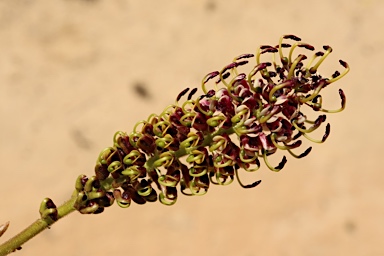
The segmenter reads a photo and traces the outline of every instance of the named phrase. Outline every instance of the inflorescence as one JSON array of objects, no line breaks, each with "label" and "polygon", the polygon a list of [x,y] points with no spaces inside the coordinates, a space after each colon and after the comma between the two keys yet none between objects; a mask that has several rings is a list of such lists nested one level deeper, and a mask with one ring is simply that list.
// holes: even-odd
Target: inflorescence
[{"label": "inflorescence", "polygon": [[[204,195],[211,184],[228,185],[236,178],[242,187],[249,188],[257,186],[261,180],[245,186],[239,179],[239,169],[251,172],[259,170],[261,158],[271,171],[280,171],[287,161],[285,155],[277,166],[273,167],[268,160],[269,156],[280,150],[286,151],[296,158],[302,158],[311,151],[311,147],[298,154],[292,151],[301,146],[303,137],[317,143],[325,142],[330,132],[330,125],[326,124],[324,136],[319,140],[311,138],[309,134],[321,126],[326,120],[326,115],[321,115],[315,120],[309,120],[301,110],[302,105],[324,113],[337,113],[345,108],[346,100],[343,92],[340,88],[341,107],[336,110],[323,109],[321,90],[346,75],[349,70],[348,64],[340,59],[339,63],[346,69],[341,73],[337,71],[328,79],[318,73],[318,68],[332,51],[331,46],[323,46],[324,51],[317,52],[304,63],[307,58],[304,54],[294,55],[295,49],[302,48],[311,51],[316,50],[313,46],[300,42],[301,39],[293,35],[282,36],[277,46],[264,45],[259,47],[256,54],[244,54],[237,57],[220,71],[211,72],[203,78],[202,85],[203,95],[192,99],[197,90],[187,88],[178,95],[176,103],[169,106],[159,115],[151,114],[147,120],[138,122],[131,133],[117,132],[113,139],[113,146],[105,149],[99,155],[95,169],[95,176],[89,178],[84,175],[79,176],[76,182],[77,198],[75,208],[82,213],[99,213],[116,201],[119,206],[128,207],[132,200],[139,204],[157,201],[169,206],[176,202],[179,188],[183,195]],[[248,64],[254,66],[248,74],[239,72],[240,67]],[[263,54],[272,54],[272,62],[260,62]],[[292,45],[285,42],[287,40],[293,41]],[[255,64],[248,63],[254,58]],[[281,63],[275,62],[277,57]],[[186,96],[185,102],[180,100]]]}]

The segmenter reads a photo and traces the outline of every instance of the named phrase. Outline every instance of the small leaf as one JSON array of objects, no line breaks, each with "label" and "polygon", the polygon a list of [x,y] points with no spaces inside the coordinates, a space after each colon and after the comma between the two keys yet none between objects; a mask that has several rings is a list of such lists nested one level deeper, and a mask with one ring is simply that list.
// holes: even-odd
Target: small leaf
[{"label": "small leaf", "polygon": [[1,225],[0,228],[0,237],[5,233],[9,226],[10,222],[8,220],[7,222]]}]

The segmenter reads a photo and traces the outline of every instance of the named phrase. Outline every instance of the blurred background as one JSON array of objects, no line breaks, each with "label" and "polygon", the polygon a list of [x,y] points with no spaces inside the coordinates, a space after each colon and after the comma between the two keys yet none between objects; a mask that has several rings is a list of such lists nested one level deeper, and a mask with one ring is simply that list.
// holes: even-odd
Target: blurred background
[{"label": "blurred background", "polygon": [[273,173],[264,166],[256,173],[246,175],[244,179],[251,181],[262,179],[262,183],[254,189],[244,190],[237,183],[224,187],[212,186],[205,197],[180,197],[174,206],[168,208],[158,202],[122,209],[115,205],[99,215],[72,214],[24,245],[17,255],[155,255],[268,255],[272,256],[309,255],[384,255],[384,198],[382,156],[383,137],[380,133],[383,126],[382,69],[384,34],[384,1],[376,0],[271,1],[249,0],[224,1],[214,0],[175,1],[91,0],[2,0],[0,4],[0,136],[1,190],[0,223],[11,221],[10,227],[0,241],[5,241],[39,217],[38,208],[43,197],[51,197],[57,205],[68,199],[73,191],[75,180],[79,174],[92,175],[98,152],[112,144],[113,135],[118,130],[131,131],[135,123],[153,113],[160,113],[185,87],[197,87],[208,72],[219,70],[240,53],[253,53],[260,44],[275,45],[282,34],[295,34],[318,49],[328,43],[335,50],[321,67],[326,76],[339,69],[338,58],[347,61],[352,68],[349,74],[326,90],[324,104],[327,108],[336,109],[340,104],[337,89],[342,88],[347,96],[347,108],[343,113],[327,116],[331,126],[331,135],[325,144],[315,145],[310,155],[300,161],[288,156],[288,163],[280,173]]}]

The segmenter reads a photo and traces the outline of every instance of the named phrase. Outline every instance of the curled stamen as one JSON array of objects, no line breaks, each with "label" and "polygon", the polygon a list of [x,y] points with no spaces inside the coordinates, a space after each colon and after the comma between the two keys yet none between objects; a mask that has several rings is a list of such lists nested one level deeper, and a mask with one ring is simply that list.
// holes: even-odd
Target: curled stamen
[{"label": "curled stamen", "polygon": [[225,157],[227,156],[222,155],[217,157],[216,157],[213,162],[214,163],[214,167],[218,168],[222,168],[232,166],[234,162],[232,159]]},{"label": "curled stamen", "polygon": [[130,165],[136,164],[135,163],[139,158],[140,160],[141,154],[138,150],[133,150],[123,158],[123,163],[129,166]]},{"label": "curled stamen", "polygon": [[269,53],[273,53],[273,62],[275,65],[275,55],[274,53],[278,52],[278,49],[274,47],[270,46],[268,46],[264,48],[260,47],[258,48],[256,61],[257,64],[260,64],[260,58],[261,54]]},{"label": "curled stamen", "polygon": [[315,59],[324,55],[324,52],[318,52],[314,54],[311,59],[310,59],[305,67],[306,75],[305,73],[305,78],[307,78],[311,75],[310,68]]},{"label": "curled stamen", "polygon": [[235,61],[242,59],[251,58],[255,56],[252,54],[243,54],[241,55],[237,56],[239,57],[234,58],[233,62],[237,62]]},{"label": "curled stamen", "polygon": [[188,92],[190,88],[187,88],[185,89],[181,92],[179,94],[176,99],[176,102],[178,102],[182,96],[183,96]]},{"label": "curled stamen", "polygon": [[310,133],[316,130],[325,120],[325,115],[321,115],[323,116],[319,116],[314,123],[314,125],[308,129],[304,129],[300,127],[297,125],[297,121],[295,120],[292,121],[292,125],[299,131],[303,133]]},{"label": "curled stamen", "polygon": [[190,168],[189,173],[192,177],[200,177],[207,174],[208,171],[207,168],[197,168],[197,165],[194,169],[194,167]]},{"label": "curled stamen", "polygon": [[184,115],[179,119],[181,120],[179,120],[182,125],[186,127],[190,127],[192,126],[192,122],[196,115],[195,113],[188,113]]},{"label": "curled stamen", "polygon": [[203,97],[202,96],[195,101],[195,106],[199,109],[201,113],[207,116],[212,116],[214,112],[210,110],[209,111],[205,111],[202,107],[200,103],[200,101]]},{"label": "curled stamen", "polygon": [[164,149],[169,147],[174,141],[174,140],[170,134],[166,134],[163,138],[158,138],[155,142],[157,147],[161,149]]},{"label": "curled stamen", "polygon": [[338,74],[337,76],[332,78],[333,79],[328,80],[328,83],[332,83],[340,79],[346,75],[350,70],[350,68],[348,64],[348,63],[345,62],[341,60],[339,60],[339,62],[345,69],[342,74]]},{"label": "curled stamen", "polygon": [[127,167],[123,172],[122,170],[121,174],[128,177],[132,180],[136,180],[140,175],[140,171],[139,171],[137,166],[130,166],[132,167]]},{"label": "curled stamen", "polygon": [[305,48],[305,49],[313,51],[314,49],[314,47],[308,44],[304,43],[295,43],[291,48],[289,52],[288,61],[289,64],[293,63],[291,62],[292,60],[292,56],[293,52],[296,47]]},{"label": "curled stamen", "polygon": [[98,204],[94,202],[90,202],[87,207],[81,208],[79,211],[80,213],[85,214],[97,213],[100,208],[99,204]]},{"label": "curled stamen", "polygon": [[317,97],[320,92],[325,85],[326,85],[326,81],[325,80],[321,80],[323,81],[320,81],[316,89],[315,90],[310,96],[306,97],[300,97],[300,99],[299,99],[301,103],[305,103],[308,102],[312,100],[316,97]]},{"label": "curled stamen", "polygon": [[130,206],[131,202],[131,197],[128,191],[124,191],[122,194],[121,191],[119,189],[115,189],[113,192],[113,194],[115,198],[118,205],[123,208],[128,208]]},{"label": "curled stamen", "polygon": [[159,159],[153,162],[153,166],[156,168],[160,167],[161,166],[165,167],[169,167],[172,163],[175,157],[174,154],[173,155],[171,151],[167,151],[169,152],[165,152],[161,154],[160,153]]},{"label": "curled stamen", "polygon": [[241,127],[244,123],[249,117],[250,116],[250,112],[249,108],[244,105],[241,105],[240,107],[236,109],[236,114],[231,118],[231,122],[234,124],[236,124],[233,128],[235,129]]},{"label": "curled stamen", "polygon": [[248,157],[249,157],[246,153],[244,149],[241,149],[239,156],[241,161],[244,163],[252,163],[256,161],[257,159],[257,154],[252,154],[254,155],[250,158],[245,158]]},{"label": "curled stamen", "polygon": [[218,84],[221,82],[223,82],[223,84],[227,86],[226,81],[225,83],[225,79],[229,77],[230,76],[230,72],[227,72],[223,74],[222,75],[219,79],[217,79],[215,83]]},{"label": "curled stamen", "polygon": [[95,176],[93,176],[88,179],[87,180],[84,186],[83,190],[86,192],[90,192],[94,189],[93,188],[97,187],[97,186],[99,182]]},{"label": "curled stamen", "polygon": [[224,85],[228,87],[228,85],[225,80],[230,74],[228,73],[226,73],[226,71],[234,68],[238,66],[238,63],[236,62],[234,62],[226,66],[220,71],[219,75],[220,79],[219,81],[221,81]]},{"label": "curled stamen", "polygon": [[271,136],[271,140],[275,147],[282,150],[286,150],[293,149],[300,146],[302,144],[301,140],[297,141],[290,145],[289,144],[285,144],[284,142],[284,146],[278,144],[278,140],[277,142],[276,138],[277,137],[276,133],[272,133]]},{"label": "curled stamen", "polygon": [[272,110],[266,115],[261,115],[259,121],[260,124],[267,122],[271,117],[277,113],[280,108],[279,106],[273,106]]},{"label": "curled stamen", "polygon": [[272,166],[269,162],[267,158],[267,155],[265,151],[263,151],[263,157],[264,161],[267,166],[271,171],[278,172],[283,168],[287,161],[286,157],[284,156],[280,163],[276,167],[272,167]]},{"label": "curled stamen", "polygon": [[278,85],[274,86],[271,90],[269,94],[269,98],[270,102],[276,102],[277,99],[275,95],[274,97],[274,93],[279,90],[285,87],[290,86],[294,83],[290,80],[288,81],[287,81]]},{"label": "curled stamen", "polygon": [[303,136],[309,140],[315,143],[321,143],[325,142],[325,141],[328,137],[330,133],[330,124],[328,123],[326,127],[326,129],[325,133],[322,138],[321,140],[317,140],[310,137],[305,133],[303,133]]},{"label": "curled stamen", "polygon": [[[225,186],[230,185],[233,181],[233,176],[226,175],[222,174],[219,172],[215,172],[215,174],[211,176],[210,175],[210,180],[213,184],[218,185]],[[213,176],[216,179],[214,180],[213,181]],[[228,178],[229,176],[229,180]]]},{"label": "curled stamen", "polygon": [[[255,162],[253,163],[257,166],[253,168],[251,168],[251,165],[246,164],[242,164],[239,166],[245,170],[245,171],[250,172],[254,172],[258,170],[259,170],[260,166],[260,161],[256,158]],[[257,156],[257,152],[255,155]]]},{"label": "curled stamen", "polygon": [[87,196],[88,198],[87,199],[89,200],[101,198],[105,196],[106,192],[102,190],[100,191],[93,191],[88,193]]},{"label": "curled stamen", "polygon": [[150,196],[153,191],[154,191],[150,185],[149,184],[143,187],[139,187],[137,190],[137,192],[140,196],[145,197],[146,197]]},{"label": "curled stamen", "polygon": [[[281,37],[279,41],[279,47],[278,49],[281,61],[283,65],[284,66],[290,63],[287,57],[284,57],[283,55],[282,48],[287,45],[282,43],[283,39],[290,39],[296,41],[300,41],[302,40],[298,37],[293,35],[285,35]],[[290,48],[290,45],[289,46]]]},{"label": "curled stamen", "polygon": [[[339,109],[333,110],[329,110],[322,108],[318,109],[321,111],[327,113],[336,113],[340,112],[344,110],[346,105],[346,98],[344,93],[342,89],[339,89],[339,95],[341,99],[341,107]],[[308,105],[313,106],[312,104],[308,104]]]},{"label": "curled stamen", "polygon": [[213,78],[215,78],[218,74],[219,76],[219,72],[217,71],[213,71],[215,72],[212,72],[208,74],[203,78],[202,83],[202,89],[205,94],[209,93],[208,92],[205,86],[206,83]]},{"label": "curled stamen", "polygon": [[117,151],[115,149],[111,147],[108,147],[106,148],[99,154],[98,161],[99,162],[102,164],[107,164],[109,158],[110,160],[111,156]]},{"label": "curled stamen", "polygon": [[226,119],[227,118],[223,115],[218,115],[220,116],[215,116],[208,119],[207,122],[208,125],[213,127],[217,127],[221,125]]},{"label": "curled stamen", "polygon": [[239,177],[238,170],[239,169],[235,169],[235,172],[236,178],[238,182],[241,186],[241,187],[246,188],[253,188],[260,184],[261,182],[261,180],[259,180],[250,184],[246,185],[244,185],[241,181]]},{"label": "curled stamen", "polygon": [[176,187],[177,183],[178,185],[179,179],[177,179],[177,178],[170,175],[161,175],[160,177],[159,175],[158,181],[160,184],[166,187]]},{"label": "curled stamen", "polygon": [[311,152],[312,148],[313,147],[308,147],[310,148],[307,148],[304,152],[299,155],[297,155],[294,153],[293,153],[291,149],[288,149],[288,152],[294,157],[299,159],[304,157],[306,156]]},{"label": "curled stamen", "polygon": [[173,198],[175,199],[170,199],[165,196],[163,192],[162,191],[159,195],[159,201],[163,204],[169,206],[170,206],[176,203],[177,199],[177,197]]},{"label": "curled stamen", "polygon": [[198,135],[193,133],[189,133],[187,139],[186,139],[180,143],[181,146],[186,149],[192,148],[197,146],[200,141],[199,139],[200,139]]},{"label": "curled stamen", "polygon": [[227,147],[228,139],[222,136],[218,135],[212,139],[213,143],[212,144],[209,148],[209,151],[212,152],[218,150],[222,150]]},{"label": "curled stamen", "polygon": [[192,150],[192,151],[189,156],[188,156],[186,160],[188,163],[192,163],[195,162],[197,164],[202,164],[204,162],[205,158],[205,153],[201,151],[197,150]]},{"label": "curled stamen", "polygon": [[297,65],[302,61],[306,59],[307,57],[305,55],[301,55],[301,53],[294,61],[291,66],[287,77],[289,79],[291,79],[293,75]]},{"label": "curled stamen", "polygon": [[189,94],[187,98],[189,100],[191,100],[192,96],[196,93],[198,89],[196,88],[192,89],[192,90]]},{"label": "curled stamen", "polygon": [[257,73],[258,72],[259,72],[265,69],[269,66],[271,66],[271,63],[258,63],[260,64],[256,65],[248,75],[248,83],[251,84],[252,84],[252,79]]},{"label": "curled stamen", "polygon": [[318,61],[313,67],[309,69],[309,71],[311,74],[316,73],[318,68],[328,55],[332,52],[332,48],[329,46],[323,46],[323,48],[326,52],[321,57]]}]

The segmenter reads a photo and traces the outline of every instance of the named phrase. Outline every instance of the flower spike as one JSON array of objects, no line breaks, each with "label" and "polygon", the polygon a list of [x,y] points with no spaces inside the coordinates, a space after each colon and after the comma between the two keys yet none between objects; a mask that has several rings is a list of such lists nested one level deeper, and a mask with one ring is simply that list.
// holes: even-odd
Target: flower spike
[{"label": "flower spike", "polygon": [[[329,110],[323,108],[322,90],[346,75],[351,70],[345,61],[338,61],[344,68],[343,72],[336,71],[328,79],[318,72],[319,67],[333,50],[330,46],[324,46],[322,51],[317,52],[308,59],[304,54],[294,55],[297,47],[310,52],[315,51],[314,46],[302,42],[299,37],[292,35],[283,35],[276,46],[262,45],[256,50],[256,54],[243,54],[234,58],[232,62],[220,70],[209,73],[202,79],[201,85],[202,93],[197,95],[197,88],[183,90],[177,95],[175,103],[166,107],[160,115],[152,114],[146,120],[138,122],[131,133],[118,132],[114,135],[112,147],[108,147],[100,153],[95,168],[95,176],[89,178],[84,175],[79,176],[75,185],[77,194],[75,208],[82,213],[100,213],[115,202],[121,207],[126,208],[133,202],[140,204],[158,201],[165,205],[172,205],[176,203],[179,193],[191,196],[206,194],[211,185],[230,185],[235,179],[244,188],[253,188],[260,184],[261,180],[245,185],[240,180],[240,171],[254,172],[261,168],[259,158],[263,158],[265,165],[272,171],[279,172],[287,162],[285,155],[275,168],[270,164],[268,158],[279,150],[285,150],[296,158],[306,157],[311,151],[312,147],[307,148],[302,154],[296,154],[292,151],[302,145],[301,136],[317,143],[323,143],[330,135],[330,124],[326,125],[325,133],[320,140],[313,139],[307,135],[319,128],[326,120],[326,115],[321,115],[315,120],[308,120],[301,106],[306,105],[315,111],[330,113],[340,112],[345,108],[346,100],[344,92],[340,89],[341,109]],[[43,218],[55,219],[55,205],[47,198],[42,204],[41,213]],[[247,73],[240,73],[240,67],[250,66]],[[267,61],[261,62],[261,56],[272,57]],[[292,44],[286,43],[290,39]]]}]

